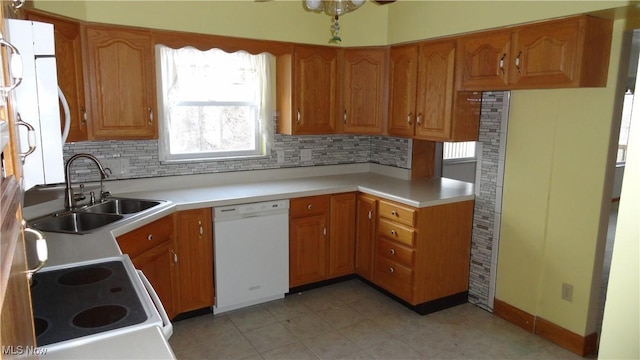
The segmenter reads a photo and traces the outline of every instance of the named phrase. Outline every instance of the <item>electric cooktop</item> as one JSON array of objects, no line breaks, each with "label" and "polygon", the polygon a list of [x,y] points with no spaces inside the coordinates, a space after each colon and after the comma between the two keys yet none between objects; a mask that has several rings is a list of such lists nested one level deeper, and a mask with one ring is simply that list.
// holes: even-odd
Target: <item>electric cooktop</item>
[{"label": "electric cooktop", "polygon": [[148,316],[133,285],[122,261],[115,260],[56,270],[38,272],[34,274],[31,288],[36,342],[39,347],[113,330],[145,322]]}]

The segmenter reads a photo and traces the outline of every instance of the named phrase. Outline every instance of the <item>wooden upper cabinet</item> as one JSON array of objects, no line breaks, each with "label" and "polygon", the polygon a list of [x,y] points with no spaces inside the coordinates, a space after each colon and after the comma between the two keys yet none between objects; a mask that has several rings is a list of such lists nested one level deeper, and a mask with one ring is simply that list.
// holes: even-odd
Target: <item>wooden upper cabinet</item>
[{"label": "wooden upper cabinet", "polygon": [[477,140],[481,94],[469,92],[460,93],[455,90],[456,40],[443,40],[445,41],[425,42],[391,48],[390,56],[389,93],[389,113],[388,134],[393,135],[411,137],[418,139],[436,141],[472,141]]},{"label": "wooden upper cabinet", "polygon": [[383,125],[385,114],[385,96],[387,69],[387,48],[368,48],[366,49],[345,49],[342,53],[342,99],[343,103],[342,116],[339,121],[341,133],[379,134],[384,132]]},{"label": "wooden upper cabinet", "polygon": [[157,138],[155,70],[155,60],[151,32],[124,28],[96,26],[85,26],[85,52],[86,56],[85,79],[90,98],[89,117],[88,121],[90,138],[97,139],[153,139]]},{"label": "wooden upper cabinet", "polygon": [[277,58],[277,91],[278,121],[277,132],[283,134],[328,134],[337,132],[335,124],[338,74],[338,56],[336,48],[317,46],[294,46],[293,55],[284,55]]},{"label": "wooden upper cabinet", "polygon": [[553,22],[540,26],[529,26],[521,28],[513,34],[512,60],[513,64],[510,74],[510,82],[519,87],[587,87],[606,86],[611,42],[612,23],[610,20],[586,16]]},{"label": "wooden upper cabinet", "polygon": [[[70,126],[67,141],[71,142],[88,140],[86,116],[86,108],[84,88],[80,22],[69,19],[29,11],[25,14],[29,20],[53,24],[54,28],[56,63],[58,84],[67,101],[69,108]],[[64,129],[65,115],[61,105],[60,112],[61,125]]]},{"label": "wooden upper cabinet", "polygon": [[389,96],[388,133],[391,135],[410,137],[414,135],[414,123],[416,100],[418,63],[418,47],[414,45],[393,47],[390,49],[389,72]]},{"label": "wooden upper cabinet", "polygon": [[505,89],[508,85],[507,67],[508,56],[510,56],[511,34],[509,31],[495,31],[468,36],[458,40],[458,46],[459,50],[458,63],[459,73],[463,89]]},{"label": "wooden upper cabinet", "polygon": [[569,18],[462,37],[458,40],[461,54],[458,62],[461,72],[458,78],[460,89],[469,90],[532,89],[606,86],[612,29],[611,20],[585,16]]},{"label": "wooden upper cabinet", "polygon": [[421,44],[419,48],[419,59],[416,116],[416,123],[415,134],[417,138],[439,139],[448,140],[451,136],[451,129],[454,93],[454,65],[456,45],[454,41],[443,41],[445,42],[427,43]]}]

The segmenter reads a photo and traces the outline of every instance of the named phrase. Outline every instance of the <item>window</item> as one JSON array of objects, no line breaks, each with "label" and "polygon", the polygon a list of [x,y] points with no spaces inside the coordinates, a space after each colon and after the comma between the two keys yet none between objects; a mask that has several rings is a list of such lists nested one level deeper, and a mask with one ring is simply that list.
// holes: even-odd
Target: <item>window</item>
[{"label": "window", "polygon": [[634,93],[629,89],[624,96],[623,111],[622,115],[620,131],[618,143],[617,158],[616,160],[618,164],[623,164],[626,162],[627,148],[629,134],[629,130],[631,126],[631,123],[633,107]]},{"label": "window", "polygon": [[206,160],[258,156],[265,156],[268,151],[268,140],[271,136],[272,129],[271,122],[272,107],[270,103],[270,83],[269,78],[270,54],[252,55],[244,52],[228,53],[218,49],[203,51],[193,48],[172,49],[158,44],[156,50],[159,69],[158,93],[160,118],[160,134],[159,145],[160,161],[167,162]]},{"label": "window", "polygon": [[476,142],[470,141],[472,142],[447,142],[443,143],[443,160],[447,160],[451,161],[458,160],[476,160]]}]

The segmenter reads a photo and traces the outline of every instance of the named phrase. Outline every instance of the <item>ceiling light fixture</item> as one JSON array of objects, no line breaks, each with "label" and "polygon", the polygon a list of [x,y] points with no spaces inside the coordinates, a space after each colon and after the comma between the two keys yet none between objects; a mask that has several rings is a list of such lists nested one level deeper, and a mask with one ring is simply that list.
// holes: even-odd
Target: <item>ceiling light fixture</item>
[{"label": "ceiling light fixture", "polygon": [[355,10],[364,4],[365,0],[305,0],[306,8],[312,11],[320,12],[324,11],[327,15],[333,16],[333,23],[331,26],[331,30],[332,36],[329,41],[331,43],[337,43],[341,41],[339,34],[340,27],[339,24],[339,16]]}]

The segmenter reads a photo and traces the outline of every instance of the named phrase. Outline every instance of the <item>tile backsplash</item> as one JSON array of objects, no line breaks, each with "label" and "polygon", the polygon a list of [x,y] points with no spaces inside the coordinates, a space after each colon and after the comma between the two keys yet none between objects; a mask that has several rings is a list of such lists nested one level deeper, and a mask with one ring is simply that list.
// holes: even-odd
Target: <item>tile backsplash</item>
[{"label": "tile backsplash", "polygon": [[[207,161],[184,163],[160,163],[157,140],[122,140],[78,142],[65,144],[64,149],[65,162],[75,153],[91,153],[101,160],[124,159],[128,162],[128,174],[114,174],[113,179],[130,179],[165,176],[216,173],[240,171],[326,165],[349,164],[370,162],[407,169],[410,167],[409,163],[410,139],[381,136],[339,135],[317,135],[293,136],[275,134],[271,150],[268,156],[246,159]],[[77,161],[72,168],[75,182],[99,180],[99,176],[92,162]],[[312,149],[312,161],[301,161],[301,149]],[[277,162],[276,151],[283,151],[285,160],[282,164]]]}]

